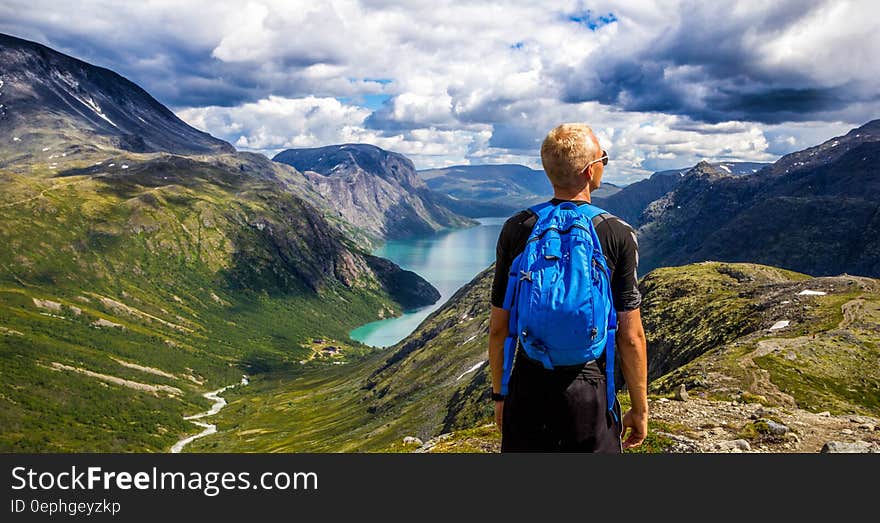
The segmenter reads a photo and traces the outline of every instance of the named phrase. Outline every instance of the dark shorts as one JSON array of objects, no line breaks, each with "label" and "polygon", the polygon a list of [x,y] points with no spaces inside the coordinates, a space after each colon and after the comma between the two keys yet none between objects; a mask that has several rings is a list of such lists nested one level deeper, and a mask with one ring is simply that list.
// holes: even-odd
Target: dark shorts
[{"label": "dark shorts", "polygon": [[[604,370],[595,362],[580,366],[564,367],[547,370],[539,363],[529,359],[522,352],[518,352],[510,380],[507,398],[504,405],[502,425],[502,452],[582,452],[621,453],[621,424],[616,421],[607,407]],[[620,405],[614,397],[614,410],[620,420]]]}]

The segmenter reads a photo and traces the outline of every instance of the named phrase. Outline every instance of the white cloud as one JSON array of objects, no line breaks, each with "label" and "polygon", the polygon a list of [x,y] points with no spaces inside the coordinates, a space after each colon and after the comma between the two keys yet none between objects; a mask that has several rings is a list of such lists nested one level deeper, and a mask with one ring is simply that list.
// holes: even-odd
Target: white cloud
[{"label": "white cloud", "polygon": [[400,133],[386,134],[365,128],[363,124],[370,111],[360,106],[345,104],[334,98],[307,97],[295,99],[272,96],[263,100],[234,107],[211,106],[178,110],[178,116],[198,128],[209,129],[215,134],[233,143],[239,149],[260,152],[272,156],[283,149],[319,146],[338,143],[369,143],[407,155],[420,167],[465,163],[472,149],[487,141],[492,132],[488,126],[470,126],[470,129],[442,130],[434,128],[419,128]]},{"label": "white cloud", "polygon": [[[613,156],[606,175],[610,181],[628,182],[658,169],[685,166],[701,159],[773,160],[777,155],[813,144],[877,116],[876,83],[880,65],[874,58],[880,48],[880,27],[871,2],[860,0],[847,2],[730,0],[702,3],[681,0],[651,1],[597,1],[588,7],[578,1],[430,2],[253,0],[246,2],[208,0],[139,2],[127,5],[124,18],[110,1],[83,1],[60,17],[61,3],[44,0],[9,0],[0,7],[0,30],[56,46],[122,72],[174,107],[183,119],[246,149],[272,153],[283,148],[365,141],[410,155],[419,166],[516,161],[537,167],[540,138],[558,122],[579,120],[592,124]],[[725,113],[713,97],[741,83],[775,88],[848,89],[853,98],[811,115],[789,114],[798,123],[757,124],[745,115],[700,121],[700,114],[677,112],[673,106]],[[652,52],[665,61],[657,85],[675,87],[666,93],[639,82],[638,69],[613,69],[611,65],[649,65]],[[624,109],[628,100],[672,97],[670,109]],[[378,93],[391,97],[376,113],[355,103]],[[612,12],[617,21],[585,27]],[[573,94],[588,101],[570,103]]]}]

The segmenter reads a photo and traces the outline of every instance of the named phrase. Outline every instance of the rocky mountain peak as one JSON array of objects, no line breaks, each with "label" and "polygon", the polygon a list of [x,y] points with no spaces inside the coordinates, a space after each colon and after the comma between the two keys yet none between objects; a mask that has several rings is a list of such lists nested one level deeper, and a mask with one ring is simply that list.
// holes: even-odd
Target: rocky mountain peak
[{"label": "rocky mountain peak", "polygon": [[[735,261],[743,259],[787,268],[814,275],[855,274],[870,276],[879,276],[877,231],[880,225],[875,194],[880,186],[876,161],[880,156],[880,139],[873,133],[878,123],[872,122],[845,135],[788,156],[752,175],[719,177],[687,176],[666,196],[652,203],[642,216],[640,232],[640,270],[706,260]],[[807,248],[819,244],[824,245],[822,249]]]},{"label": "rocky mountain peak", "polygon": [[0,33],[0,73],[2,110],[0,114],[0,142],[16,151],[20,160],[31,161],[32,153],[48,146],[73,145],[84,148],[108,147],[136,152],[168,152],[178,154],[195,154],[235,152],[231,145],[194,128],[179,119],[175,114],[137,85],[114,72],[60,53],[40,44]]},{"label": "rocky mountain peak", "polygon": [[415,173],[415,167],[411,160],[400,154],[385,150],[370,144],[341,144],[314,148],[288,149],[276,155],[273,160],[290,165],[301,171],[311,171],[326,176],[344,177],[359,172],[363,172],[405,185],[410,188],[425,188],[425,184]]},{"label": "rocky mountain peak", "polygon": [[688,171],[684,176],[716,177],[723,176],[722,172],[718,170],[711,164],[704,160],[701,161]]}]

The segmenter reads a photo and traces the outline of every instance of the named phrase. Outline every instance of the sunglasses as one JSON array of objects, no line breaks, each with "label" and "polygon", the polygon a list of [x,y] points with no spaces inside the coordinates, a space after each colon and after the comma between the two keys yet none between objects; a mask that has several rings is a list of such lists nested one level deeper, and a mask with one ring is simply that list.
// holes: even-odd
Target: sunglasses
[{"label": "sunglasses", "polygon": [[585,165],[581,172],[585,171],[588,168],[593,164],[601,161],[604,167],[608,164],[609,159],[608,155],[606,151],[602,150],[602,156],[599,158],[591,161]]}]

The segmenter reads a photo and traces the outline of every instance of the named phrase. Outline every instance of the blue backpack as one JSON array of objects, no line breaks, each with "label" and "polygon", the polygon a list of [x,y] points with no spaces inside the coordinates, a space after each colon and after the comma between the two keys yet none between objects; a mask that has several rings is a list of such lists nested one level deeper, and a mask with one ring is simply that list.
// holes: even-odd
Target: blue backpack
[{"label": "blue backpack", "polygon": [[515,258],[511,264],[503,309],[510,311],[509,333],[504,345],[502,393],[506,395],[518,339],[527,357],[542,363],[545,368],[580,364],[595,360],[605,353],[608,408],[614,413],[614,351],[617,320],[610,289],[610,273],[592,219],[605,211],[592,205],[563,202],[557,205],[547,202],[529,208],[538,218],[522,253]]}]

